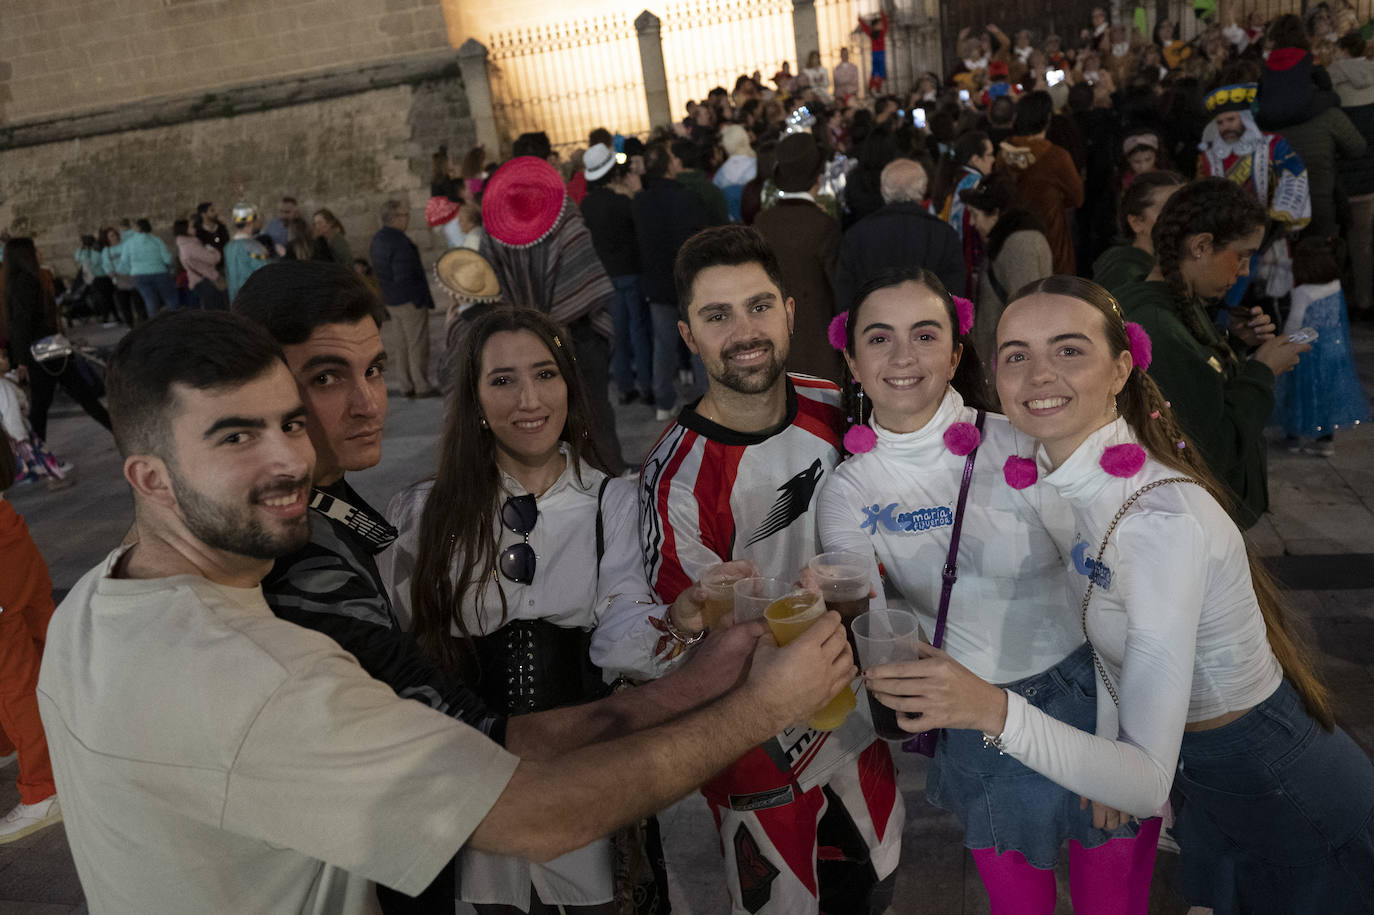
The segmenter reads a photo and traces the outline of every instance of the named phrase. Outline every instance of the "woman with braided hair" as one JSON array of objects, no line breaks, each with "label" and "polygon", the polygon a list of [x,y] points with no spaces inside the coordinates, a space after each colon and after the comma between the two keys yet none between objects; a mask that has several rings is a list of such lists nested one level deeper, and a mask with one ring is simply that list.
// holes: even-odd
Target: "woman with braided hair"
[{"label": "woman with braided hair", "polygon": [[1277,588],[1250,557],[1241,533],[1226,511],[1227,496],[1144,368],[1150,365],[1150,340],[1102,287],[1078,277],[1052,276],[1019,291],[998,325],[997,384],[1003,408],[1015,429],[1038,441],[1034,461],[1013,456],[1006,464],[1008,484],[1048,486],[1072,505],[1074,540],[1070,584],[1083,591],[1079,620],[1097,670],[1097,719],[1093,734],[1046,715],[1021,696],[980,680],[940,650],[922,647],[922,660],[873,668],[864,675],[874,696],[897,711],[922,715],[898,720],[909,731],[941,727],[981,730],[989,752],[1004,752],[1093,803],[1095,823],[1110,828],[1129,816],[1152,817],[1171,796],[1176,814],[1174,834],[1182,850],[1179,878],[1188,902],[1228,914],[1374,911],[1374,765],[1333,720],[1330,697],[1287,627]]},{"label": "woman with braided hair", "polygon": [[1266,447],[1262,432],[1273,411],[1275,377],[1291,369],[1309,347],[1275,335],[1275,326],[1259,307],[1232,313],[1229,333],[1222,333],[1208,320],[1218,301],[1248,271],[1251,257],[1263,241],[1266,213],[1244,190],[1225,178],[1206,178],[1179,189],[1162,208],[1152,231],[1156,266],[1143,280],[1125,284],[1114,291],[1128,318],[1142,325],[1153,341],[1154,357],[1148,372],[1172,406],[1181,428],[1197,447],[1212,474],[1224,484],[1233,502],[1233,516],[1243,530],[1253,525],[1268,507]]},{"label": "woman with braided hair", "polygon": [[1143,173],[1135,179],[1122,195],[1119,207],[1119,221],[1122,241],[1103,252],[1092,265],[1092,279],[1113,293],[1128,283],[1146,278],[1155,264],[1152,231],[1164,204],[1185,181],[1178,173],[1166,170]]}]

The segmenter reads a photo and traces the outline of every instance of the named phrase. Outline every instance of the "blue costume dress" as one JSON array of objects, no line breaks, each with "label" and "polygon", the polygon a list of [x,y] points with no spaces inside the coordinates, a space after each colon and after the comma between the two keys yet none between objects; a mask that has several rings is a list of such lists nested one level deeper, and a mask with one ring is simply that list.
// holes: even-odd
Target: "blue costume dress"
[{"label": "blue costume dress", "polygon": [[1329,436],[1337,428],[1371,420],[1371,410],[1362,390],[1354,362],[1345,299],[1338,280],[1323,284],[1306,284],[1295,288],[1292,295],[1292,307],[1283,332],[1289,335],[1304,327],[1311,327],[1319,333],[1310,351],[1302,355],[1297,366],[1276,381],[1274,419],[1289,436],[1311,438]]}]

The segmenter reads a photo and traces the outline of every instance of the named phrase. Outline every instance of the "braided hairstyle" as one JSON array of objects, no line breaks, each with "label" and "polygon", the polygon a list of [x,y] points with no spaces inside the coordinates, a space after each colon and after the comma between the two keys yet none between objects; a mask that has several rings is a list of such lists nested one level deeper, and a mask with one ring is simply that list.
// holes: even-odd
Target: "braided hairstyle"
[{"label": "braided hairstyle", "polygon": [[[1267,218],[1264,208],[1242,188],[1226,178],[1212,177],[1197,180],[1175,192],[1161,210],[1152,233],[1157,265],[1175,296],[1175,311],[1186,328],[1200,343],[1216,349],[1216,335],[1204,325],[1200,310],[1188,306],[1194,296],[1183,277],[1180,266],[1186,256],[1186,246],[1188,238],[1204,233],[1211,233],[1213,248],[1219,248],[1264,226]],[[1229,351],[1222,350],[1226,361],[1230,359]]]},{"label": "braided hairstyle", "polygon": [[[959,324],[957,310],[952,297],[936,274],[928,269],[917,267],[901,267],[881,270],[858,289],[846,313],[845,334],[845,351],[852,357],[855,351],[855,339],[860,310],[867,299],[876,292],[908,282],[915,282],[939,298],[944,306],[952,333],[952,346],[963,346],[961,357],[950,383],[969,407],[995,412],[995,403],[990,395],[990,385],[982,369],[982,363],[969,336],[958,333]],[[863,425],[871,415],[871,403],[866,414],[859,398],[860,389],[858,381],[849,370],[846,362],[845,383],[842,387],[842,410],[857,425]]]},{"label": "braided hairstyle", "polygon": [[[1142,370],[1133,368],[1116,400],[1117,413],[1125,419],[1151,458],[1178,473],[1198,481],[1224,510],[1231,511],[1231,498],[1177,422],[1168,403],[1153,380]],[[1265,623],[1269,644],[1285,673],[1299,693],[1307,710],[1327,731],[1335,725],[1329,691],[1316,674],[1307,649],[1287,625],[1285,601],[1280,590],[1247,546],[1252,585]],[[1060,295],[1086,302],[1102,313],[1105,338],[1112,358],[1130,350],[1124,314],[1116,299],[1100,285],[1080,277],[1056,275],[1032,282],[1013,295],[1012,301],[1036,294]]]}]

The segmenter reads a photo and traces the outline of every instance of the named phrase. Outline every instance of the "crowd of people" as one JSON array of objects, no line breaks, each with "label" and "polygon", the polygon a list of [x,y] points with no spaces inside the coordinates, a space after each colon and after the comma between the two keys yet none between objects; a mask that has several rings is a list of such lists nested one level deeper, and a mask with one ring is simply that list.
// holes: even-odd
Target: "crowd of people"
[{"label": "crowd of people", "polygon": [[[1076,42],[989,27],[960,34],[961,61],[904,95],[885,94],[884,16],[862,22],[876,55],[863,95],[854,63],[739,77],[643,140],[598,127],[566,162],[542,132],[521,135],[505,163],[436,151],[424,222],[445,242],[432,274],[447,302],[440,359],[429,365],[431,288],[405,199],[384,201],[366,261],[354,258],[339,220],[319,210],[313,234],[289,197],[262,233],[253,206],[235,205],[227,228],[210,203],[175,225],[176,257],[143,219],[76,252],[99,316],[133,324],[109,360],[106,407],[70,352],[59,363],[37,346],[63,329],[56,288],[27,237],[5,241],[2,337],[29,414],[0,441],[0,482],[44,464],[45,408],[59,383],[113,433],[136,508],[133,530],[53,611],[51,582],[21,518],[0,498],[0,546],[18,559],[0,587],[0,725],[19,750],[21,803],[0,825],[3,842],[62,819],[92,911],[228,910],[450,912],[459,898],[483,913],[666,913],[668,871],[655,811],[699,788],[718,830],[731,909],[755,914],[880,913],[892,907],[905,815],[892,753],[930,754],[925,797],[957,817],[994,912],[1053,913],[1055,861],[1067,844],[1075,911],[1145,913],[1158,846],[1178,847],[1180,894],[1216,912],[1363,912],[1374,908],[1374,764],[1338,725],[1332,699],[1241,534],[1268,509],[1267,428],[1281,426],[1290,449],[1333,454],[1335,429],[1371,419],[1352,361],[1346,293],[1357,316],[1371,310],[1374,64],[1344,8],[1303,20],[1216,22],[1185,44],[1164,21],[1150,39],[1096,11]],[[855,553],[867,569],[868,607],[913,613],[928,641],[911,660],[855,668],[848,620],[831,613],[782,648],[737,596],[733,615],[707,615],[714,582],[758,578],[814,595],[813,559],[827,550]],[[389,385],[404,397],[444,396],[444,424],[428,469],[380,509],[347,481],[381,462]],[[668,424],[637,470],[622,456],[611,398]],[[841,692],[866,691],[874,704],[827,730],[802,722]],[[883,707],[915,738],[899,745],[874,732]]]}]

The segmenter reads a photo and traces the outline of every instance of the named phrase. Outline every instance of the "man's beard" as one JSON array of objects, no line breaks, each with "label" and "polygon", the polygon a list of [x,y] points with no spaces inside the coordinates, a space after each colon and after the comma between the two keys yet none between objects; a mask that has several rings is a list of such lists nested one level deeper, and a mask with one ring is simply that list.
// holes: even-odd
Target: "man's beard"
[{"label": "man's beard", "polygon": [[[778,354],[775,346],[771,341],[760,340],[731,347],[721,352],[721,360],[718,372],[711,372],[712,379],[733,391],[744,394],[757,394],[769,390],[784,372],[787,353]],[[733,367],[729,361],[731,355],[761,347],[767,347],[769,357],[764,363],[744,369]]]},{"label": "man's beard", "polygon": [[277,534],[269,533],[260,520],[252,516],[252,506],[263,499],[283,495],[309,485],[309,479],[283,480],[252,490],[244,507],[238,511],[203,494],[186,483],[176,472],[171,472],[171,480],[187,529],[200,541],[211,548],[259,560],[273,560],[293,552],[305,545],[309,538],[308,512],[288,522],[286,529]]},{"label": "man's beard", "polygon": [[1233,145],[1241,139],[1246,134],[1243,129],[1238,131],[1219,131],[1219,135],[1223,142]]}]

